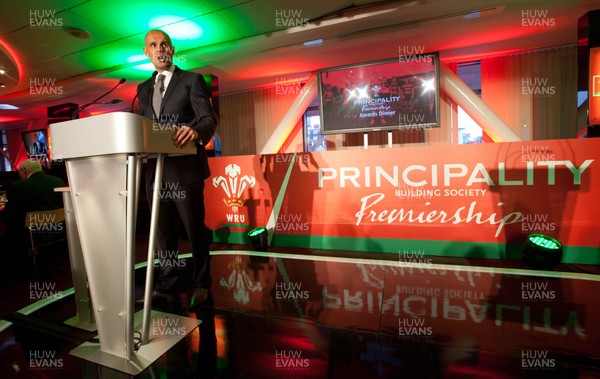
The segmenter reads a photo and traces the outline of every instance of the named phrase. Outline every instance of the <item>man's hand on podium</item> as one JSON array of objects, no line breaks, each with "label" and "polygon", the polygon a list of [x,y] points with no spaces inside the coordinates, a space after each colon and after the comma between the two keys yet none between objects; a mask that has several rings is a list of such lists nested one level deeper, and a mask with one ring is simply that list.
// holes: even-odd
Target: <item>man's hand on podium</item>
[{"label": "man's hand on podium", "polygon": [[174,143],[177,147],[182,148],[186,147],[188,143],[195,140],[199,137],[198,133],[193,129],[186,125],[180,127],[174,126],[173,128],[175,131],[173,138]]}]

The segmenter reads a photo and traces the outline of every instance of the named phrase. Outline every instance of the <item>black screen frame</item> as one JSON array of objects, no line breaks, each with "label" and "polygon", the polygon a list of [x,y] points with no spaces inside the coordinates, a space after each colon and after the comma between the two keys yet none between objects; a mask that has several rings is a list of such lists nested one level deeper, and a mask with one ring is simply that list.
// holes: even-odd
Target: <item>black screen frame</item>
[{"label": "black screen frame", "polygon": [[[379,60],[319,69],[317,73],[321,122],[321,134],[327,134],[363,133],[375,131],[406,130],[440,128],[440,61],[438,52],[429,52],[416,55]],[[425,121],[421,123],[409,122],[401,122],[401,118],[398,114],[393,117],[397,117],[396,122],[390,117],[387,124],[369,125],[361,125],[357,122],[353,123],[349,122],[344,126],[338,127],[344,121],[336,120],[336,126],[329,125],[333,116],[327,116],[327,112],[331,112],[331,106],[325,104],[324,85],[323,76],[333,72],[339,72],[355,70],[366,70],[373,73],[379,67],[391,67],[396,63],[398,64],[397,73],[402,74],[401,66],[409,73],[410,65],[419,62],[425,62],[429,61],[433,64],[433,70],[428,71],[433,74],[434,80],[433,102],[435,109],[427,116],[434,119]],[[350,115],[358,113],[354,108],[354,112],[342,113],[342,115]],[[417,76],[422,74],[409,74],[406,76]],[[404,120],[408,121],[408,117],[404,116]],[[383,117],[380,117],[383,123]]]},{"label": "black screen frame", "polygon": [[[21,134],[25,148],[27,157],[30,158],[34,157],[39,158],[49,158],[49,136],[47,127],[42,129],[29,130],[21,132]],[[44,148],[41,152],[36,150],[35,152],[32,147],[36,139],[36,133],[42,133],[43,137]]]}]

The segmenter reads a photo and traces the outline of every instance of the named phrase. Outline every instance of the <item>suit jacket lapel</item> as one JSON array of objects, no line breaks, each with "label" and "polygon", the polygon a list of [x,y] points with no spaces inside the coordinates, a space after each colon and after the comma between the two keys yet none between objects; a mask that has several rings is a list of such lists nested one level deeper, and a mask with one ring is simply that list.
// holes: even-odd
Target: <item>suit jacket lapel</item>
[{"label": "suit jacket lapel", "polygon": [[175,69],[172,76],[166,91],[164,95],[163,94],[163,99],[161,105],[161,115],[162,113],[165,105],[169,97],[174,91],[178,81],[180,77],[181,71],[178,67],[175,67]]}]

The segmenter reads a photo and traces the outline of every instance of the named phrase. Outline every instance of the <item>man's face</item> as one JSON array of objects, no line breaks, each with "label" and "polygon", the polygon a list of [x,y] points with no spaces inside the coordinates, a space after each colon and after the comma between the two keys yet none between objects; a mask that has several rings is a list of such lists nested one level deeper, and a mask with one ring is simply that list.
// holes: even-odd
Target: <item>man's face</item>
[{"label": "man's face", "polygon": [[174,50],[169,37],[165,34],[159,31],[151,31],[146,36],[145,41],[144,52],[147,57],[150,58],[154,66],[159,73],[167,69],[172,65]]}]

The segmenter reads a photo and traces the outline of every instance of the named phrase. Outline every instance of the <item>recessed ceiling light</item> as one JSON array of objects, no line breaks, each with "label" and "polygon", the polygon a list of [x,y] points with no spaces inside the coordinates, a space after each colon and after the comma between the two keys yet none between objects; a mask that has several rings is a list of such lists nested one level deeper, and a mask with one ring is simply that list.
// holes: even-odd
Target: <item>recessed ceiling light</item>
[{"label": "recessed ceiling light", "polygon": [[80,39],[88,39],[92,36],[91,35],[90,33],[80,28],[74,27],[65,27],[63,30],[69,35],[75,38]]},{"label": "recessed ceiling light", "polygon": [[5,70],[4,69],[0,69],[0,75],[1,75],[5,74]]},{"label": "recessed ceiling light", "polygon": [[8,104],[0,104],[0,110],[14,110],[19,109],[18,107]]},{"label": "recessed ceiling light", "polygon": [[203,34],[203,30],[199,25],[191,21],[178,16],[166,15],[161,16],[157,16],[151,19],[148,24],[151,29],[159,29],[165,32],[174,40],[192,40],[201,37]]},{"label": "recessed ceiling light", "polygon": [[303,42],[304,46],[318,46],[323,44],[323,39],[318,39],[314,40]]},{"label": "recessed ceiling light", "polygon": [[4,83],[0,83],[0,88],[5,88],[6,87]]}]

